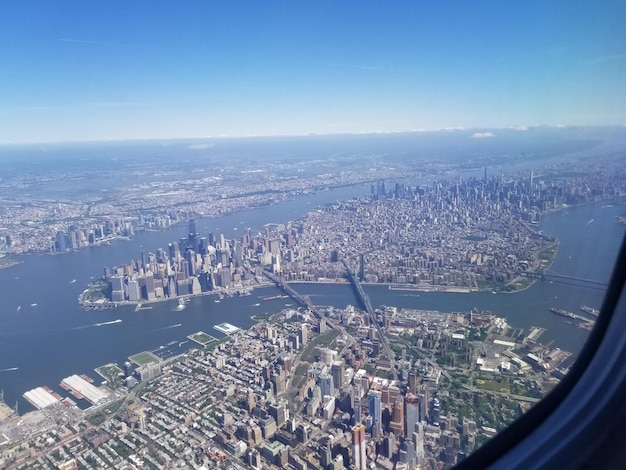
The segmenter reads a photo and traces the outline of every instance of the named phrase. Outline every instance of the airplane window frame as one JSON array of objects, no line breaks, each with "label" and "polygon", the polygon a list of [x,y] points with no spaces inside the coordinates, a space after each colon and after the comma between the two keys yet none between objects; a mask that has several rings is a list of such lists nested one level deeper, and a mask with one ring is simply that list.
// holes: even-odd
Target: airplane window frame
[{"label": "airplane window frame", "polygon": [[624,409],[624,398],[626,394],[626,290],[626,234],[623,239],[597,321],[577,360],[562,381],[542,400],[516,421],[454,467],[458,470],[481,468],[523,469],[538,468],[618,468],[626,462],[626,450],[621,439],[610,439],[609,430],[618,430],[621,425],[618,412]]}]

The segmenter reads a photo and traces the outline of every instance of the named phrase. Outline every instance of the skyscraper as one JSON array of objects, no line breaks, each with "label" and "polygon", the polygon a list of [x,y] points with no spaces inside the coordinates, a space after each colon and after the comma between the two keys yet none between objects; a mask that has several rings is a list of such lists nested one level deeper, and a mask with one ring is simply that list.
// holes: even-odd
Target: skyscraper
[{"label": "skyscraper", "polygon": [[422,379],[421,391],[420,396],[420,420],[424,420],[428,421],[429,413],[429,380],[427,374]]},{"label": "skyscraper", "polygon": [[172,242],[168,244],[169,252],[169,256],[172,260],[176,260],[180,258],[180,248],[178,243],[176,242]]},{"label": "skyscraper", "polygon": [[415,446],[417,462],[419,464],[423,463],[424,455],[424,427],[423,423],[418,423],[416,426],[416,430],[413,434],[413,439]]},{"label": "skyscraper", "polygon": [[409,391],[414,394],[416,393],[417,385],[417,376],[415,372],[410,372],[409,377]]},{"label": "skyscraper", "polygon": [[334,361],[331,368],[331,371],[334,383],[334,386],[340,389],[344,386],[344,369],[342,361]]},{"label": "skyscraper", "polygon": [[207,237],[201,237],[199,241],[199,245],[198,249],[200,254],[202,255],[206,255],[208,251],[208,245],[209,243]]},{"label": "skyscraper", "polygon": [[360,470],[365,470],[367,462],[366,459],[366,448],[365,427],[361,424],[357,424],[351,428],[352,438],[352,461],[355,469]]},{"label": "skyscraper", "polygon": [[196,220],[192,218],[192,219],[189,220],[189,230],[188,239],[189,243],[193,248],[194,250],[197,249],[197,233]]},{"label": "skyscraper", "polygon": [[410,437],[415,430],[416,425],[420,422],[420,403],[418,398],[414,395],[408,392],[405,398],[405,404],[404,408],[405,412],[405,437]]},{"label": "skyscraper", "polygon": [[369,402],[369,413],[371,417],[372,421],[372,428],[371,433],[373,437],[379,437],[381,433],[382,417],[382,393],[377,390],[370,390],[368,394]]},{"label": "skyscraper", "polygon": [[306,324],[307,323],[303,323],[301,327],[300,334],[300,342],[303,346],[306,345],[306,344],[308,340],[308,328]]},{"label": "skyscraper", "polygon": [[390,426],[392,433],[398,436],[404,435],[405,420],[404,405],[404,400],[402,396],[398,395],[394,403],[392,411],[392,417],[391,421]]},{"label": "skyscraper", "polygon": [[321,391],[322,397],[327,395],[334,396],[334,385],[333,376],[329,374],[325,373],[324,374],[320,374],[319,379],[319,384]]},{"label": "skyscraper", "polygon": [[365,266],[364,255],[360,253],[359,258],[359,278],[361,282],[365,281]]},{"label": "skyscraper", "polygon": [[356,395],[354,399],[354,420],[355,424],[357,424],[361,423],[362,418],[361,407],[361,400],[360,391],[358,387],[356,390]]}]

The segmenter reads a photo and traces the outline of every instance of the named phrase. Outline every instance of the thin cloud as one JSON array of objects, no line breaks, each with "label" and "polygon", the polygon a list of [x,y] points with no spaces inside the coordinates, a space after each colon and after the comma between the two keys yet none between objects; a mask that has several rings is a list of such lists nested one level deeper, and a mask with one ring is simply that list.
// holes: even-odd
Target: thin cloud
[{"label": "thin cloud", "polygon": [[66,38],[59,38],[58,41],[60,42],[73,43],[93,45],[115,46],[128,47],[133,47],[133,44],[119,43],[111,42],[95,41],[78,39]]},{"label": "thin cloud", "polygon": [[391,71],[395,70],[394,68],[377,66],[368,65],[350,64],[329,64],[333,67],[354,69],[372,71]]},{"label": "thin cloud", "polygon": [[470,137],[476,139],[491,138],[496,136],[493,133],[489,132],[486,132],[482,133],[475,133]]},{"label": "thin cloud", "polygon": [[618,54],[615,54],[604,56],[589,60],[586,63],[589,65],[594,65],[603,63],[608,62],[617,61],[626,59],[626,53],[622,53]]},{"label": "thin cloud", "polygon": [[100,102],[86,103],[90,106],[99,107],[128,107],[141,106],[141,103],[129,101],[109,101],[107,102]]},{"label": "thin cloud", "polygon": [[188,147],[189,149],[198,150],[208,149],[213,147],[216,145],[213,143],[209,143],[211,144],[197,144],[191,145]]},{"label": "thin cloud", "polygon": [[130,48],[134,49],[145,50],[168,50],[161,47],[157,48],[150,46],[138,44],[124,43],[101,41],[88,40],[71,38],[60,38],[56,40],[59,42],[76,44],[91,45],[95,46],[118,47]]},{"label": "thin cloud", "polygon": [[45,111],[57,109],[56,107],[50,106],[40,105],[37,105],[33,106],[19,106],[14,109],[29,111]]}]

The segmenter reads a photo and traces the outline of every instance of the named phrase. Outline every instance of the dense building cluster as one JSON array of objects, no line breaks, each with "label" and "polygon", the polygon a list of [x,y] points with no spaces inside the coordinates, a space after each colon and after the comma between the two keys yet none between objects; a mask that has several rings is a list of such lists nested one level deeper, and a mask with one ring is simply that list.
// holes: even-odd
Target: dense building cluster
[{"label": "dense building cluster", "polygon": [[398,183],[389,191],[383,182],[373,185],[370,197],[342,202],[311,212],[302,220],[267,228],[264,233],[254,234],[248,230],[241,238],[229,240],[220,235],[199,236],[194,218],[189,221],[189,236],[141,256],[125,265],[105,270],[105,279],[110,287],[109,298],[113,302],[154,300],[218,290],[242,289],[262,279],[262,270],[267,268],[289,281],[315,281],[346,276],[344,261],[351,263],[363,281],[413,285],[417,288],[456,290],[497,289],[516,279],[520,273],[541,271],[551,260],[557,241],[552,237],[541,233],[537,227],[541,214],[581,200],[589,201],[620,193],[621,189],[617,184],[606,184],[604,191],[591,189],[601,181],[594,177],[571,181],[533,178],[532,172],[529,178],[506,178],[499,176],[440,182],[426,186],[408,187]]},{"label": "dense building cluster", "polygon": [[[220,159],[205,159],[196,157],[184,162],[172,162],[152,158],[130,161],[120,166],[117,161],[95,173],[73,165],[56,167],[53,162],[44,170],[37,171],[37,165],[25,172],[5,171],[0,188],[0,253],[58,253],[109,242],[114,239],[128,237],[141,230],[160,230],[195,217],[214,217],[247,209],[271,204],[301,195],[331,188],[360,184],[371,181],[376,177],[397,178],[407,174],[408,169],[400,164],[397,171],[382,167],[370,159],[345,161],[341,171],[336,171],[339,163],[332,160],[310,162],[298,160],[274,161],[271,157],[260,163],[255,159],[239,159],[234,165]],[[37,188],[41,185],[71,186],[86,181],[104,181],[104,189],[89,185],[79,200],[37,196]],[[108,181],[114,182],[114,190],[105,185]],[[25,190],[32,193],[28,196],[24,195]]]},{"label": "dense building cluster", "polygon": [[[323,322],[307,311],[285,310],[271,319],[173,359],[153,364],[155,373],[139,377],[140,381],[111,381],[101,388],[111,399],[82,412],[61,402],[26,415],[32,433],[19,435],[18,417],[5,417],[0,428],[6,438],[0,457],[1,466],[18,469],[129,468],[264,469],[281,468],[322,470],[335,469],[433,469],[450,467],[508,423],[559,379],[559,365],[568,356],[561,350],[552,350],[536,343],[540,330],[525,335],[509,327],[504,320],[483,312],[444,314],[432,311],[398,310],[392,307],[376,310],[375,319],[391,340],[396,356],[397,378],[390,378],[390,360],[381,353],[378,329],[356,308],[349,306],[344,309],[325,308]],[[131,373],[119,368],[120,377]],[[333,329],[325,330],[326,323],[333,324]]]}]

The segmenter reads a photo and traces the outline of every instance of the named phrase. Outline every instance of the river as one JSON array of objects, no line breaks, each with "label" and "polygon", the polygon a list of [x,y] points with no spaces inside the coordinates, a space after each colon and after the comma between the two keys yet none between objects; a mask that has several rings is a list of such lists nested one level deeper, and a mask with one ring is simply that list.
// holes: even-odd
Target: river
[{"label": "river", "polygon": [[[136,312],[132,306],[103,311],[84,311],[78,306],[77,298],[92,278],[100,276],[105,265],[121,264],[139,256],[141,250],[152,251],[186,235],[187,227],[183,224],[161,232],[140,232],[130,241],[118,240],[107,246],[95,247],[60,255],[30,255],[22,258],[20,264],[0,271],[0,383],[6,404],[19,403],[20,413],[33,409],[21,396],[26,390],[46,385],[61,393],[58,383],[68,375],[85,373],[98,380],[93,368],[111,362],[123,363],[129,355],[145,350],[153,350],[172,342],[185,342],[187,335],[201,330],[218,337],[222,336],[212,326],[227,321],[243,329],[251,326],[251,315],[279,310],[294,301],[290,299],[261,300],[280,292],[272,287],[255,290],[251,296],[226,298],[217,303],[215,296],[194,297],[183,311],[175,311],[176,300],[152,304],[153,309]],[[526,291],[513,294],[472,293],[467,294],[391,291],[385,286],[365,286],[374,306],[384,305],[437,310],[442,312],[465,311],[475,307],[503,316],[515,327],[541,326],[547,329],[542,341],[554,340],[557,346],[577,353],[589,334],[548,311],[551,306],[579,313],[578,307],[583,304],[600,308],[604,289],[574,281],[536,283]],[[543,231],[560,238],[560,248],[551,270],[555,273],[607,282],[624,232],[624,225],[616,224],[615,217],[624,213],[624,203],[598,203],[568,209],[544,216],[541,225]],[[237,237],[249,226],[255,234],[267,223],[279,223],[298,218],[319,205],[354,196],[361,196],[369,191],[369,185],[337,189],[213,219],[200,219],[197,225],[200,235],[224,233],[226,238]],[[349,285],[297,284],[296,289],[307,295],[317,304],[341,307],[357,303]],[[189,342],[180,347],[181,351],[193,344]]]}]

